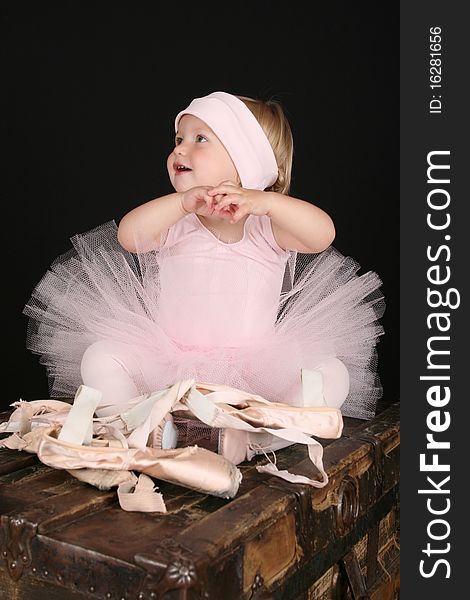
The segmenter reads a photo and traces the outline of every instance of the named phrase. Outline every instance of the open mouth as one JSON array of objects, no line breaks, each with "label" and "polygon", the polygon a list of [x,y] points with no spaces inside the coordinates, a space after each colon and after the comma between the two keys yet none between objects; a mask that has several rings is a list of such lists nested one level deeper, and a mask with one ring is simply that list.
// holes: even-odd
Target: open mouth
[{"label": "open mouth", "polygon": [[175,163],[174,166],[175,173],[178,174],[192,171],[193,170],[189,168],[182,164]]}]

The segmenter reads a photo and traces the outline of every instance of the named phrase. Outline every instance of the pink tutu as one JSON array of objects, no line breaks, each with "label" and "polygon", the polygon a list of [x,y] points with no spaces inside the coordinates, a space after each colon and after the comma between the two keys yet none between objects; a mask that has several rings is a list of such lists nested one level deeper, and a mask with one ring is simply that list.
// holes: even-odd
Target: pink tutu
[{"label": "pink tutu", "polygon": [[243,239],[232,244],[220,242],[192,213],[173,226],[159,250],[134,255],[122,249],[117,240],[115,223],[111,222],[72,238],[74,249],[57,259],[35,289],[24,311],[30,318],[27,342],[28,348],[39,355],[46,368],[52,397],[73,397],[81,382],[80,363],[85,350],[98,341],[110,342],[124,348],[135,359],[127,367],[141,393],[158,390],[184,379],[223,384],[257,394],[273,402],[299,404],[301,391],[300,369],[312,369],[320,360],[337,357],[345,364],[350,376],[350,392],[341,409],[344,415],[367,419],[374,415],[381,388],[376,371],[376,344],[383,331],[379,321],[384,308],[378,275],[372,272],[357,276],[359,265],[333,248],[317,255],[296,255],[280,249],[275,242],[268,217],[248,217]]}]

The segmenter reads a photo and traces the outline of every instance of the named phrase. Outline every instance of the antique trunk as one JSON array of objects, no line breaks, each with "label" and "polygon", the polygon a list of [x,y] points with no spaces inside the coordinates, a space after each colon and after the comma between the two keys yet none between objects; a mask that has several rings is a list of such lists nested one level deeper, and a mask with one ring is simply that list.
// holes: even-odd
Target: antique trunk
[{"label": "antique trunk", "polygon": [[[54,470],[38,462],[36,455],[0,449],[0,598],[8,600],[153,599],[253,599],[299,600],[356,599],[387,600],[399,597],[399,404],[395,403],[368,422],[346,419],[342,438],[325,442],[324,463],[331,481],[323,490],[288,482],[257,472],[254,465],[267,462],[262,455],[240,466],[244,478],[236,498],[225,500],[161,482],[160,488],[165,498],[168,514],[124,512],[118,505],[115,491],[102,492],[73,478],[66,471]],[[314,478],[315,470],[303,446],[296,445],[277,452],[277,467]]]}]

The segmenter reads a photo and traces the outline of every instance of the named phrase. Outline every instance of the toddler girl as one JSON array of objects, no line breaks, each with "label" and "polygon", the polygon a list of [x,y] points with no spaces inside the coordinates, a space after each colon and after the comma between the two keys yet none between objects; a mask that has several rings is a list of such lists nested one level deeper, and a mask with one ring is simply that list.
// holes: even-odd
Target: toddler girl
[{"label": "toddler girl", "polygon": [[47,367],[52,396],[72,397],[81,382],[103,392],[103,404],[121,404],[141,394],[161,389],[185,378],[208,383],[221,383],[263,396],[267,400],[296,405],[325,405],[339,407],[346,416],[371,418],[381,391],[377,376],[375,346],[382,329],[378,322],[383,308],[377,274],[356,275],[359,265],[330,246],[335,234],[331,217],[313,204],[288,196],[293,151],[291,130],[279,104],[218,92],[193,100],[175,119],[175,146],[166,163],[174,193],[149,201],[126,214],[117,229],[111,222],[72,239],[75,250],[57,259],[36,288],[24,311],[31,317],[27,343]]}]

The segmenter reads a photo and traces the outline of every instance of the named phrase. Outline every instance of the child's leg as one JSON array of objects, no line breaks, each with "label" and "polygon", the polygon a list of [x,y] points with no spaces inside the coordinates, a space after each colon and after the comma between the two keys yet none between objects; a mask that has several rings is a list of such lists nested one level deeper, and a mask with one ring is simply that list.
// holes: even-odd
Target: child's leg
[{"label": "child's leg", "polygon": [[[102,391],[102,403],[116,405],[124,402],[139,395],[137,387],[130,374],[131,370],[139,369],[135,359],[123,344],[114,343],[106,341],[99,341],[88,347],[83,355],[81,363],[81,372],[83,384]],[[100,410],[100,416],[106,416],[114,411]]]},{"label": "child's leg", "polygon": [[[140,364],[125,345],[106,341],[99,341],[88,347],[83,355],[81,363],[81,372],[83,384],[102,391],[102,399],[100,404],[112,404],[111,408],[103,408],[99,406],[96,410],[96,414],[100,417],[113,415],[120,410],[115,407],[141,394],[130,372],[140,373]],[[171,416],[167,415],[163,423],[151,433],[148,444],[166,449],[176,447],[178,435]]]},{"label": "child's leg", "polygon": [[330,358],[319,362],[310,369],[303,369],[302,376],[303,382],[304,404],[308,406],[323,405],[339,409],[346,399],[349,392],[349,384],[350,386],[349,374],[343,362],[336,358]]}]

